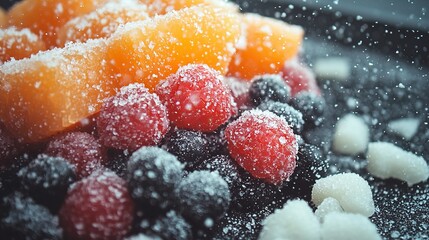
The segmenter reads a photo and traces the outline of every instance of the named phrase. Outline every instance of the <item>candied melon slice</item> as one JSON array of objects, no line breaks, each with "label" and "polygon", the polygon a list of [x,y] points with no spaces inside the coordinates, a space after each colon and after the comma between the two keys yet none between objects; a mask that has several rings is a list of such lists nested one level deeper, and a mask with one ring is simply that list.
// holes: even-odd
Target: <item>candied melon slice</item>
[{"label": "candied melon slice", "polygon": [[250,13],[241,15],[243,25],[243,38],[238,47],[229,66],[229,70],[227,75],[249,80],[257,75],[271,73],[279,73],[284,63],[289,59],[296,56],[300,47],[304,33],[302,28],[298,26],[288,24],[282,21]]},{"label": "candied melon slice", "polygon": [[45,43],[40,39],[33,33],[28,29],[24,29],[18,30],[12,27],[13,28],[0,29],[0,64],[10,60],[10,59],[14,59],[18,60],[24,58],[30,57],[30,56],[46,49]]},{"label": "candied melon slice", "polygon": [[4,28],[6,26],[7,22],[7,16],[6,11],[2,8],[0,6],[0,28]]},{"label": "candied melon slice", "polygon": [[128,0],[124,0],[116,2],[109,2],[101,8],[87,14],[79,16],[71,20],[59,29],[57,42],[58,46],[63,46],[67,42],[84,42],[89,39],[92,39],[108,37],[115,32],[119,25],[134,21],[145,20],[149,17],[146,11],[147,9],[146,5],[140,4],[136,1]]},{"label": "candied melon slice", "polygon": [[208,6],[196,6],[176,11],[144,21],[131,23],[119,28],[108,41],[108,64],[118,84],[122,86],[134,82],[143,83],[152,91],[159,81],[176,72],[180,67],[191,63],[196,64],[203,63],[220,72],[225,74],[232,55],[235,51],[235,45],[239,38],[241,30],[238,15]]},{"label": "candied melon slice", "polygon": [[14,5],[8,12],[8,22],[9,26],[14,26],[18,28],[28,28],[42,38],[48,48],[55,46],[57,37],[56,34],[59,28],[72,18],[88,13],[94,10],[98,7],[105,4],[108,0],[24,0]]},{"label": "candied melon slice", "polygon": [[68,44],[63,48],[57,48],[34,55],[29,58],[16,61],[12,60],[0,66],[0,119],[15,137],[24,142],[37,142],[64,130],[78,122],[82,119],[98,112],[102,101],[105,97],[110,96],[114,93],[114,89],[105,73],[105,62],[106,44],[104,39],[90,40],[85,43]]},{"label": "candied melon slice", "polygon": [[214,7],[219,7],[225,10],[235,12],[239,12],[239,6],[233,3],[223,0],[141,0],[139,1],[148,6],[148,11],[151,16],[158,15],[162,15],[175,10],[179,10],[184,8],[202,4]]}]

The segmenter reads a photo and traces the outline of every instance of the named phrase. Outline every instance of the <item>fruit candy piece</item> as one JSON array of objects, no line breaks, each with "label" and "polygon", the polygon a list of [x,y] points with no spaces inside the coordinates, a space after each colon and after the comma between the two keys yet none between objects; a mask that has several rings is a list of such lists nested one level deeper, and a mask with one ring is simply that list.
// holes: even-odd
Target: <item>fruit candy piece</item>
[{"label": "fruit candy piece", "polygon": [[10,61],[0,66],[0,118],[11,133],[20,140],[27,142],[36,142],[62,131],[77,123],[82,119],[98,112],[102,99],[113,94],[113,87],[104,72],[105,52],[105,40],[92,40],[84,44],[80,43],[71,44],[62,49],[54,49],[34,55],[30,58],[17,61]]},{"label": "fruit candy piece", "polygon": [[96,172],[84,179],[74,184],[69,191],[66,199],[59,213],[60,224],[63,229],[66,239],[92,239],[90,240],[101,239],[108,240],[123,239],[130,229],[133,218],[134,205],[126,186],[126,182],[115,174],[109,171],[105,172]]},{"label": "fruit candy piece", "polygon": [[108,0],[59,0],[55,1],[49,0],[24,0],[17,3],[8,11],[8,22],[9,26],[15,26],[18,28],[28,28],[44,40],[48,48],[54,47],[56,45],[57,33],[58,29],[71,19],[77,16],[88,13],[103,5]]},{"label": "fruit candy piece", "polygon": [[192,63],[204,63],[223,74],[226,72],[231,57],[235,50],[235,46],[240,34],[240,28],[238,16],[220,9],[206,6],[196,6],[153,18],[145,21],[129,23],[117,30],[108,41],[108,58],[109,68],[116,77],[116,81],[122,86],[134,82],[144,83],[152,91],[159,81],[174,73],[182,66]]},{"label": "fruit candy piece", "polygon": [[206,65],[202,64],[190,64],[179,69],[177,73],[170,76],[156,87],[156,91],[160,98],[165,104],[168,110],[169,118],[175,126],[179,128],[207,132],[213,131],[223,124],[231,117],[233,109],[233,99],[231,93],[227,87],[221,80],[222,76],[217,72]]},{"label": "fruit candy piece", "polygon": [[246,170],[255,177],[262,179],[270,183],[278,184],[284,181],[293,173],[296,163],[297,145],[295,137],[292,130],[285,120],[268,111],[252,110],[243,113],[241,117],[228,125],[225,131],[225,136],[227,140],[230,153],[234,160]]},{"label": "fruit candy piece", "polygon": [[237,5],[223,0],[140,0],[140,2],[147,5],[150,15],[162,15],[175,10],[179,10],[188,7],[194,6],[199,4],[203,4],[214,7],[221,7],[228,11],[234,12],[238,12],[239,9]]},{"label": "fruit candy piece", "polygon": [[314,75],[310,69],[305,65],[303,63],[299,63],[296,59],[286,62],[281,70],[281,75],[282,73],[283,78],[290,87],[292,96],[294,96],[298,93],[304,91],[311,92],[318,95],[321,95],[321,92],[317,84],[316,79]]},{"label": "fruit candy piece", "polygon": [[30,57],[30,55],[35,54],[46,49],[45,43],[41,40],[33,33],[28,29],[24,29],[18,30],[12,27],[13,28],[0,29],[0,64],[15,58],[17,60],[25,58]]},{"label": "fruit candy piece", "polygon": [[87,14],[74,18],[68,22],[58,30],[58,38],[57,42],[58,46],[64,46],[66,42],[84,42],[90,39],[102,38],[107,37],[114,33],[119,26],[126,23],[140,20],[144,20],[148,18],[146,11],[146,6],[130,0],[123,0],[118,2],[109,2],[101,8]]},{"label": "fruit candy piece", "polygon": [[57,157],[62,157],[74,166],[78,178],[86,177],[93,173],[96,169],[101,169],[104,163],[106,162],[107,154],[105,150],[101,145],[98,139],[86,132],[71,132],[62,136],[58,136],[50,141],[45,152],[47,155]]},{"label": "fruit candy piece", "polygon": [[257,75],[280,72],[286,60],[296,56],[301,44],[304,32],[300,27],[288,24],[279,20],[248,13],[241,16],[241,21],[244,27],[243,42],[237,46],[237,51],[234,55],[229,65],[228,75],[250,80]]},{"label": "fruit candy piece", "polygon": [[118,149],[122,149],[135,150],[143,146],[150,146],[159,144],[169,129],[169,121],[167,117],[167,109],[161,102],[157,95],[149,92],[147,88],[142,84],[132,84],[121,88],[116,95],[105,100],[103,104],[97,120],[97,129],[102,143],[106,146]]},{"label": "fruit candy piece", "polygon": [[4,28],[7,24],[7,15],[6,11],[2,8],[0,6],[0,28]]}]

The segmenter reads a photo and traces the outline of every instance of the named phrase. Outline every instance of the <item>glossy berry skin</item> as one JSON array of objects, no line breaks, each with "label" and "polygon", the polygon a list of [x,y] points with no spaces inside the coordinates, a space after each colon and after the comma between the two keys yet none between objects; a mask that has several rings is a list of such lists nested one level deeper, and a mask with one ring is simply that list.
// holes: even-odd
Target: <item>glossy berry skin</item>
[{"label": "glossy berry skin", "polygon": [[270,100],[280,102],[287,103],[291,95],[291,90],[289,86],[285,83],[280,75],[267,74],[265,75],[257,76],[251,80],[252,82],[249,88],[249,95],[252,103],[256,106],[262,103],[262,102]]},{"label": "glossy berry skin", "polygon": [[127,166],[127,175],[128,187],[133,198],[137,203],[144,208],[155,209],[167,209],[175,204],[174,191],[175,188],[181,179],[183,172],[183,165],[179,162],[175,156],[157,147],[142,147],[131,155],[130,159]]},{"label": "glossy berry skin", "polygon": [[321,96],[312,92],[303,91],[297,94],[293,97],[291,101],[291,105],[302,113],[306,125],[313,126],[319,126],[323,121],[323,116],[326,105],[324,98]]},{"label": "glossy berry skin", "polygon": [[292,130],[285,120],[268,111],[252,110],[243,113],[240,118],[229,124],[225,131],[225,136],[228,143],[228,147],[230,154],[235,161],[253,176],[264,180],[273,184],[279,184],[285,180],[293,173],[296,163],[297,145],[295,137]]},{"label": "glossy berry skin", "polygon": [[179,68],[176,74],[171,75],[157,86],[156,91],[163,103],[167,106],[169,117],[173,125],[177,126],[178,128],[205,132],[209,132],[216,129],[230,118],[234,111],[234,102],[230,91],[226,85],[222,82],[222,76],[214,70],[203,64],[195,65],[192,64]]},{"label": "glossy berry skin", "polygon": [[28,239],[43,240],[45,239],[58,240],[62,239],[62,232],[58,222],[58,217],[54,215],[45,207],[34,202],[30,197],[26,197],[22,194],[18,192],[15,192],[3,198],[0,203],[0,230],[1,236],[5,239]]},{"label": "glossy berry skin", "polygon": [[277,102],[273,101],[266,101],[259,105],[258,108],[264,111],[265,110],[272,112],[278,116],[284,118],[289,125],[293,130],[295,134],[300,134],[303,129],[304,125],[304,121],[303,118],[302,113],[286,103]]},{"label": "glossy berry skin", "polygon": [[105,150],[97,139],[89,133],[83,132],[71,132],[58,137],[50,141],[45,151],[46,154],[50,156],[63,158],[73,165],[78,178],[82,178],[88,176],[96,170],[101,169],[106,160],[106,154]]},{"label": "glossy berry skin", "polygon": [[59,157],[50,157],[45,155],[41,155],[19,171],[18,174],[23,190],[40,203],[45,205],[56,211],[63,202],[65,198],[68,189],[71,184],[76,181],[76,175],[73,166],[64,159]]},{"label": "glossy berry skin", "polygon": [[130,229],[133,218],[134,207],[133,202],[126,186],[126,182],[111,171],[98,171],[74,184],[68,192],[66,199],[59,213],[60,224],[63,229],[66,239],[78,239],[93,240],[97,239],[116,240],[123,239]]},{"label": "glossy berry skin", "polygon": [[151,146],[159,144],[169,129],[169,122],[167,116],[167,111],[165,107],[161,102],[156,94],[150,93],[148,89],[142,84],[132,84],[121,88],[119,92],[114,96],[105,100],[100,111],[100,114],[97,120],[97,128],[102,144],[108,147],[125,150],[126,149],[133,151],[143,146]]},{"label": "glossy berry skin", "polygon": [[284,80],[291,89],[292,96],[294,96],[298,93],[303,91],[307,91],[312,92],[320,96],[321,92],[317,84],[316,79],[314,75],[310,69],[304,64],[300,63],[296,60],[292,60],[287,62],[286,63],[281,72],[281,74]]},{"label": "glossy berry skin", "polygon": [[222,177],[217,172],[203,171],[193,171],[181,181],[176,189],[176,194],[181,207],[183,216],[196,226],[206,229],[211,228],[215,222],[217,220],[226,212],[230,204],[231,199],[228,185]]}]

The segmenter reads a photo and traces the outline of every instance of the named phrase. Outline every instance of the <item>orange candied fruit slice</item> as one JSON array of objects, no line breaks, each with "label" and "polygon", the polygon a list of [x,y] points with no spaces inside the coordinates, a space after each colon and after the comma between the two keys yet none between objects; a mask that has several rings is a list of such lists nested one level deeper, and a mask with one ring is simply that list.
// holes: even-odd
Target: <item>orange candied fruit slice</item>
[{"label": "orange candied fruit slice", "polygon": [[79,16],[71,20],[58,30],[58,46],[64,46],[66,42],[84,42],[89,39],[103,38],[108,37],[115,32],[119,25],[135,21],[144,20],[150,17],[146,12],[147,8],[146,5],[140,4],[138,2],[129,0],[123,0],[118,2],[109,2],[101,8],[85,15]]},{"label": "orange candied fruit slice", "polygon": [[222,0],[140,0],[140,2],[148,6],[148,11],[151,16],[158,15],[162,15],[175,10],[179,10],[187,7],[196,6],[194,5],[202,4],[214,7],[219,7],[225,10],[234,12],[238,12],[240,8],[236,4]]},{"label": "orange candied fruit slice", "polygon": [[143,83],[152,91],[159,81],[176,72],[180,67],[191,63],[196,64],[203,63],[223,74],[226,73],[228,65],[235,50],[235,45],[239,38],[241,30],[237,14],[228,12],[220,8],[215,8],[208,6],[194,6],[153,18],[153,19],[139,22],[129,23],[117,30],[108,41],[108,64],[118,84],[122,86],[135,82]]},{"label": "orange candied fruit slice", "polygon": [[38,38],[38,36],[33,33],[28,29],[24,29],[18,30],[12,27],[13,28],[0,29],[0,64],[8,61],[12,59],[16,59],[17,60],[29,57],[33,54],[46,50],[46,47],[43,41]]},{"label": "orange candied fruit slice", "polygon": [[19,140],[25,142],[37,142],[73,126],[82,119],[98,112],[103,99],[113,94],[114,90],[105,73],[105,61],[106,45],[105,40],[99,39],[81,43],[68,44],[63,48],[57,48],[39,53],[28,58],[16,61],[12,60],[0,66],[0,118],[11,133]]},{"label": "orange candied fruit slice", "polygon": [[6,11],[2,8],[0,6],[0,28],[2,28],[6,27],[7,23],[7,16]]},{"label": "orange candied fruit slice", "polygon": [[249,80],[255,76],[260,74],[279,73],[283,65],[287,60],[297,55],[301,44],[304,32],[302,28],[298,26],[288,24],[282,21],[249,13],[241,15],[244,29],[243,38],[237,47],[237,51],[229,65],[229,70],[227,75]]},{"label": "orange candied fruit slice", "polygon": [[43,39],[49,49],[55,46],[57,37],[56,34],[59,28],[72,18],[91,12],[108,1],[109,0],[24,0],[17,3],[8,11],[8,22],[9,26],[14,26],[18,28],[28,28]]}]

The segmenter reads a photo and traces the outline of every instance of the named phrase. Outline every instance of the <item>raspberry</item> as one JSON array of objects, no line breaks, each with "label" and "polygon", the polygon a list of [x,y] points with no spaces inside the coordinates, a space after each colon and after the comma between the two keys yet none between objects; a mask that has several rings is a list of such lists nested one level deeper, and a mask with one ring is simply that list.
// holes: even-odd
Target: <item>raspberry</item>
[{"label": "raspberry", "polygon": [[61,157],[65,159],[75,166],[75,170],[78,177],[79,178],[87,177],[97,169],[101,169],[104,162],[106,158],[106,153],[102,146],[96,138],[88,133],[82,132],[71,132],[50,141],[46,150],[45,149],[45,153],[50,156],[57,157]]},{"label": "raspberry", "polygon": [[60,207],[64,200],[69,186],[77,179],[72,165],[62,158],[56,157],[52,157],[41,155],[19,171],[17,176],[20,178],[23,189],[33,197],[36,201],[49,207],[55,211]]},{"label": "raspberry", "polygon": [[174,189],[182,177],[183,171],[183,166],[177,159],[175,156],[157,147],[142,147],[131,155],[127,168],[127,173],[128,187],[134,200],[141,204],[139,205],[150,209],[157,208],[166,209],[174,204]]},{"label": "raspberry", "polygon": [[74,184],[69,191],[66,199],[59,213],[60,223],[67,239],[104,239],[108,240],[113,239],[123,239],[132,226],[134,206],[131,197],[127,189],[125,181],[112,172],[106,171],[96,171],[96,172]]},{"label": "raspberry", "polygon": [[179,128],[198,131],[209,132],[214,130],[224,123],[231,117],[234,110],[234,102],[230,90],[226,87],[222,81],[222,76],[214,70],[203,64],[198,65],[190,64],[179,69],[176,74],[172,74],[164,81],[157,86],[156,91],[160,98],[167,106],[169,117],[173,124]]},{"label": "raspberry", "polygon": [[279,184],[288,178],[293,172],[296,163],[297,145],[295,137],[292,130],[285,120],[268,111],[252,110],[243,113],[241,117],[228,125],[225,131],[225,136],[227,140],[230,153],[234,160],[256,178],[262,179],[270,183]]},{"label": "raspberry", "polygon": [[147,88],[142,84],[132,84],[121,88],[119,92],[114,96],[105,100],[102,106],[97,122],[97,129],[102,143],[106,146],[119,149],[135,150],[143,146],[150,146],[159,144],[169,129],[169,122],[167,116],[167,111],[165,107],[160,101],[157,95],[149,92]]},{"label": "raspberry", "polygon": [[304,127],[304,122],[302,113],[289,105],[286,103],[271,101],[272,100],[264,102],[257,107],[262,110],[267,110],[285,119],[288,124],[290,125],[293,130],[295,134],[300,134]]},{"label": "raspberry", "polygon": [[312,92],[319,95],[322,94],[317,84],[315,76],[309,68],[295,60],[287,62],[283,68],[281,73],[285,81],[290,87],[292,96],[294,96],[298,93],[303,91],[307,91]]},{"label": "raspberry", "polygon": [[291,94],[291,90],[289,86],[285,83],[280,75],[267,74],[265,75],[257,76],[253,78],[250,86],[249,91],[250,98],[255,106],[256,106],[265,101],[269,100],[286,103],[288,102]]}]

